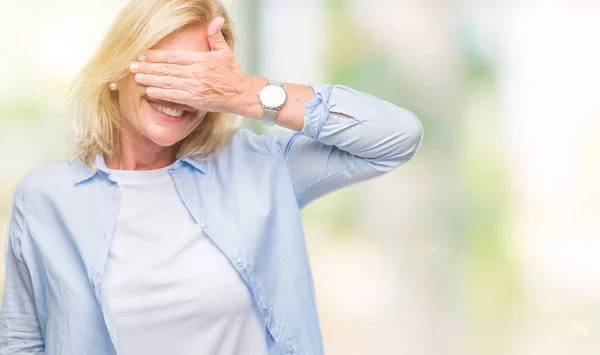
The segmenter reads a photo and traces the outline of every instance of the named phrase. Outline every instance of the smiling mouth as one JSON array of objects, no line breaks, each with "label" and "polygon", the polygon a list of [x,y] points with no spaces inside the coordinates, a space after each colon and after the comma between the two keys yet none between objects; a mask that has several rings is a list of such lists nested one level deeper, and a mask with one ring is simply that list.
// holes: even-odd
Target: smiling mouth
[{"label": "smiling mouth", "polygon": [[152,100],[146,98],[146,100],[149,104],[151,106],[157,111],[162,114],[170,118],[177,119],[182,119],[189,116],[195,112],[195,110],[188,110],[180,108],[171,107]]}]

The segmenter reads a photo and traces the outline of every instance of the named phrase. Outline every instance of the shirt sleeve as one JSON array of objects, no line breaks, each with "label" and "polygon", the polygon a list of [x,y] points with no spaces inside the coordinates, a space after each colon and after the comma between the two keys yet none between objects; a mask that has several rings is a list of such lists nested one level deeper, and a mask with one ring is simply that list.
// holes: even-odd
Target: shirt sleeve
[{"label": "shirt sleeve", "polygon": [[[375,177],[395,169],[413,157],[421,144],[423,133],[422,124],[413,113],[374,96],[340,85],[312,85],[317,97],[306,104],[303,130],[290,135],[283,135],[287,143],[283,145],[283,152],[292,180],[300,208],[312,201],[326,194],[349,185]],[[341,117],[331,113],[340,113],[349,117]]]},{"label": "shirt sleeve", "polygon": [[21,239],[26,230],[24,198],[21,189],[17,188],[11,208],[6,241],[6,271],[3,297],[0,312],[0,355],[19,354],[44,354],[45,348],[41,333],[34,300],[33,287],[28,267],[22,255],[21,244]]}]

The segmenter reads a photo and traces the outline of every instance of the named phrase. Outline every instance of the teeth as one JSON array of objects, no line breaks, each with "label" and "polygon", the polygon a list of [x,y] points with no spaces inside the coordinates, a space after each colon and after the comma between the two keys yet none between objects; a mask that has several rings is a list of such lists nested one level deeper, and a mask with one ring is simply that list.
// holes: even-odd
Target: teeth
[{"label": "teeth", "polygon": [[148,101],[150,104],[152,106],[157,110],[167,115],[174,117],[180,117],[182,116],[184,112],[183,110],[175,109],[170,108],[153,102]]}]

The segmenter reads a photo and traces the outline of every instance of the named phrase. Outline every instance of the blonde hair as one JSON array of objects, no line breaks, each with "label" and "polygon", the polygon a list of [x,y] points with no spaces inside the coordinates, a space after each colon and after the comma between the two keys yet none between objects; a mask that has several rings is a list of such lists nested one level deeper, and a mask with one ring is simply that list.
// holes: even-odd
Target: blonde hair
[{"label": "blonde hair", "polygon": [[[85,66],[72,84],[70,92],[70,117],[75,133],[75,152],[87,165],[92,166],[94,156],[101,153],[110,156],[118,150],[121,124],[117,93],[110,91],[110,83],[118,81],[128,75],[130,63],[138,57],[140,53],[150,48],[167,36],[187,25],[198,24],[207,24],[219,15],[225,19],[222,32],[227,43],[233,50],[234,46],[234,37],[228,13],[219,0],[131,0],[118,16],[106,35],[96,53]],[[239,119],[234,115],[218,112],[208,112],[196,129],[177,144],[176,158],[193,155],[202,159],[214,158],[229,141],[239,126]]]}]

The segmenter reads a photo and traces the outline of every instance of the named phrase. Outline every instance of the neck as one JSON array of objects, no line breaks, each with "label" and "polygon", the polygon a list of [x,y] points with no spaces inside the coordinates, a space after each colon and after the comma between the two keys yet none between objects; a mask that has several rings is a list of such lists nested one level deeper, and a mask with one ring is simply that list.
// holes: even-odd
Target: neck
[{"label": "neck", "polygon": [[173,163],[175,159],[175,147],[171,146],[167,147],[161,146],[152,141],[148,138],[143,136],[133,137],[125,131],[122,131],[120,142],[117,152],[109,157],[105,157],[106,166],[110,169],[119,170],[149,170],[158,169],[169,165]]}]

